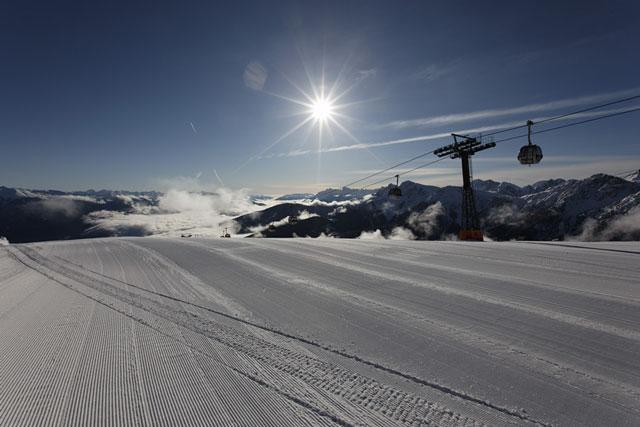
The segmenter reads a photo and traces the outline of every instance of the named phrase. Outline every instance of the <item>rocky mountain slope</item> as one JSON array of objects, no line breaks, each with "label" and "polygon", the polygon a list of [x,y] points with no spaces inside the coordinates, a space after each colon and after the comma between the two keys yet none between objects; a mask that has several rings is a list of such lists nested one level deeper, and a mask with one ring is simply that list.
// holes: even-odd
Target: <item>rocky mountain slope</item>
[{"label": "rocky mountain slope", "polygon": [[[229,194],[216,203],[217,193],[171,193],[94,190],[70,192],[8,188],[0,186],[0,234],[13,243],[111,236],[140,236],[162,232],[162,228],[148,225],[174,221],[168,227],[189,230],[195,218],[217,236],[218,229],[216,213],[235,218],[231,227],[235,233],[261,237],[328,236],[348,238],[371,237],[433,240],[454,238],[459,229],[460,218],[461,190],[458,186],[437,187],[406,181],[401,184],[402,198],[389,197],[389,187],[374,190],[342,189],[328,189],[314,195],[296,194],[270,199],[265,196],[239,196],[241,204]],[[640,240],[640,181],[635,177],[624,179],[608,175],[599,174],[582,180],[552,179],[521,187],[507,182],[474,181],[476,200],[483,228],[489,238],[499,240],[523,239],[530,240],[578,239],[583,240]],[[181,209],[197,209],[196,214],[182,218],[166,216],[180,213]],[[116,224],[108,227],[99,226],[106,221]],[[163,198],[172,199],[173,203],[162,203]],[[231,203],[233,209],[224,208]]]},{"label": "rocky mountain slope", "polygon": [[[552,179],[522,187],[506,182],[474,181],[477,206],[483,227],[488,237],[498,240],[522,239],[531,240],[545,240],[579,238],[589,240],[640,240],[640,183],[602,174],[598,174],[583,180]],[[310,236],[356,237],[377,232],[380,237],[395,238],[441,239],[455,236],[459,229],[461,196],[459,187],[434,187],[408,181],[401,184],[403,196],[399,198],[389,197],[388,188],[382,188],[355,201],[346,195],[355,194],[353,189],[331,190],[335,203],[315,199],[312,203],[278,205],[257,213],[235,219],[240,233],[252,233],[256,236],[273,237]],[[317,215],[304,220],[290,218],[304,212]]]}]

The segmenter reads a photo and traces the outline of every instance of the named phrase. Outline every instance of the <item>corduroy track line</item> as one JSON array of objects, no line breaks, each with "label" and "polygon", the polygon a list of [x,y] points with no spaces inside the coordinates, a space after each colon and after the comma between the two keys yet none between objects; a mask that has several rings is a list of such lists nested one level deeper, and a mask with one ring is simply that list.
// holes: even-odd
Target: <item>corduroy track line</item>
[{"label": "corduroy track line", "polygon": [[[451,388],[447,386],[432,382],[397,370],[363,358],[359,356],[342,351],[274,328],[269,327],[225,313],[194,303],[162,293],[146,289],[138,286],[103,274],[62,258],[57,257],[63,261],[88,271],[92,273],[136,289],[171,300],[189,305],[217,315],[229,319],[306,344],[358,362],[372,367],[379,370],[411,381],[437,390],[442,392],[492,409],[505,414],[530,422],[547,427],[551,426],[550,424],[540,421],[531,418],[518,412],[499,406]],[[30,255],[19,249],[23,254],[36,263],[41,264]],[[21,261],[20,262],[30,268],[34,269]]]}]

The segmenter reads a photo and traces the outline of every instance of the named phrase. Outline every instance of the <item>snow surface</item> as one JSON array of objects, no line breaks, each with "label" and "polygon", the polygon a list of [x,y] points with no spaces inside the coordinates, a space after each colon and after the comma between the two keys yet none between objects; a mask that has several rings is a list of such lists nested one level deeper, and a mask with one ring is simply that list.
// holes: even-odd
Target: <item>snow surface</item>
[{"label": "snow surface", "polygon": [[639,425],[640,418],[640,243],[527,242],[487,243],[314,239],[225,239],[117,238],[0,246],[0,425],[84,424],[179,425],[479,425]]}]

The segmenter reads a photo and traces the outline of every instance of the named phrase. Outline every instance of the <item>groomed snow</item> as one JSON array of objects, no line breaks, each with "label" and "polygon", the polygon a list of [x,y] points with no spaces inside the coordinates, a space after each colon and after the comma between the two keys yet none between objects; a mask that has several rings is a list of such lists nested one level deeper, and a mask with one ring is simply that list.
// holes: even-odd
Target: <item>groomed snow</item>
[{"label": "groomed snow", "polygon": [[640,243],[527,242],[485,243],[316,239],[200,239],[132,238],[87,240],[0,246],[0,425],[352,425],[627,425],[640,425]]}]

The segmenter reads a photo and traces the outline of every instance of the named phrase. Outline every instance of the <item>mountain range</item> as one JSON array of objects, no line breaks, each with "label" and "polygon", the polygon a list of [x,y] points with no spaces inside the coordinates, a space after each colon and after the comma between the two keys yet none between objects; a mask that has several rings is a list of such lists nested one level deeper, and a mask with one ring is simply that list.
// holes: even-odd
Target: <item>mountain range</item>
[{"label": "mountain range", "polygon": [[[506,182],[476,180],[473,184],[480,221],[487,237],[496,240],[556,240],[573,239],[596,240],[640,240],[640,179],[628,180],[608,175],[598,174],[582,180],[555,179],[542,181],[522,187]],[[461,188],[456,186],[437,187],[406,181],[399,185],[403,196],[398,198],[389,195],[390,186],[365,195],[355,193],[352,189],[346,189],[332,191],[337,201],[328,201],[317,198],[305,203],[283,203],[258,212],[236,218],[237,231],[255,236],[274,237],[317,237],[322,235],[347,238],[368,237],[430,239],[453,239],[459,230],[461,197]]]},{"label": "mountain range", "polygon": [[[325,190],[315,194],[291,194],[275,198],[268,196],[246,196],[245,215],[240,215],[225,223],[238,234],[254,237],[318,237],[416,239],[454,239],[459,230],[461,195],[460,186],[437,187],[406,181],[400,185],[402,197],[389,196],[390,186],[372,190],[346,188]],[[477,179],[473,183],[480,220],[486,237],[495,240],[563,240],[570,239],[593,240],[640,240],[640,176],[624,179],[609,175],[597,174],[585,179],[550,179],[522,187],[511,183]],[[15,243],[25,242],[113,236],[141,236],[158,233],[143,222],[129,220],[143,217],[151,220],[168,211],[163,201],[164,193],[152,191],[144,192],[93,190],[70,192],[0,187],[0,235]],[[101,227],[98,221],[102,218],[118,214],[118,227]],[[215,216],[220,211],[211,210],[200,214]],[[208,234],[219,235],[217,223]],[[216,193],[196,193],[200,197],[216,196]],[[179,214],[179,207],[168,213]],[[253,211],[246,211],[246,206],[255,207]]]}]

